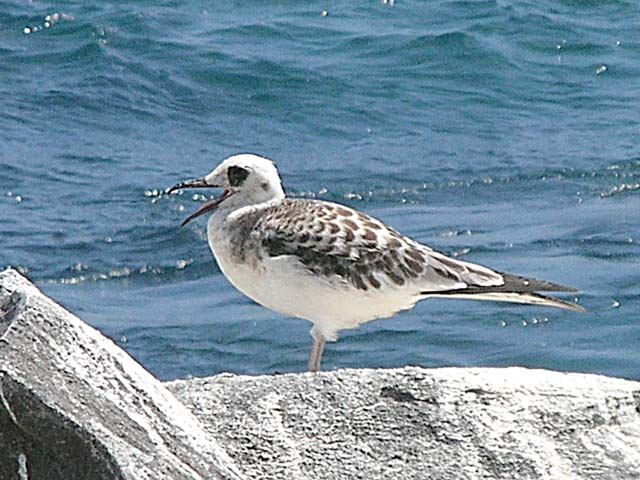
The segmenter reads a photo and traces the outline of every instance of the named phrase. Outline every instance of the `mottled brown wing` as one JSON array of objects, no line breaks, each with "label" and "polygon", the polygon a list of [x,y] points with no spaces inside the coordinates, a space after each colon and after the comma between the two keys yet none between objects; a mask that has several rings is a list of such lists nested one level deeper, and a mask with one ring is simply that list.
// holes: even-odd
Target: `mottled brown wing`
[{"label": "mottled brown wing", "polygon": [[492,271],[454,260],[436,252],[402,235],[375,219],[347,207],[327,202],[287,198],[284,202],[264,213],[258,221],[252,235],[266,250],[270,256],[290,255],[295,257],[310,271],[317,275],[337,276],[360,290],[379,289],[387,285],[396,287],[414,285],[418,293],[427,289],[436,291],[464,288],[469,285],[465,278],[477,277],[474,281],[479,284],[499,284],[501,278]]}]

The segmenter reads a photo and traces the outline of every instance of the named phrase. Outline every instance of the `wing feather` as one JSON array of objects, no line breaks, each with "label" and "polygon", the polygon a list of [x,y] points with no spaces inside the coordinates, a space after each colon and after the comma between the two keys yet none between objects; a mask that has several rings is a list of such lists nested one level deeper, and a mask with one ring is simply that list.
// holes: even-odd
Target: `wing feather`
[{"label": "wing feather", "polygon": [[387,287],[411,289],[416,295],[425,296],[452,297],[537,304],[577,310],[581,307],[537,294],[538,291],[576,291],[571,288],[549,282],[494,271],[482,266],[448,257],[399,233],[378,220],[344,206],[324,201],[301,199],[287,199],[260,215],[251,233],[254,240],[260,243],[271,257],[286,255],[297,259],[301,266],[312,273],[347,283],[360,290],[378,290]]},{"label": "wing feather", "polygon": [[399,233],[378,220],[344,206],[316,200],[288,199],[263,214],[253,230],[254,237],[267,251],[270,256],[290,255],[296,257],[310,272],[327,276],[337,276],[361,290],[378,289],[387,286],[412,288],[419,294],[422,289],[447,290],[466,288],[470,285],[501,285],[503,281],[501,275],[483,267],[449,258]]}]

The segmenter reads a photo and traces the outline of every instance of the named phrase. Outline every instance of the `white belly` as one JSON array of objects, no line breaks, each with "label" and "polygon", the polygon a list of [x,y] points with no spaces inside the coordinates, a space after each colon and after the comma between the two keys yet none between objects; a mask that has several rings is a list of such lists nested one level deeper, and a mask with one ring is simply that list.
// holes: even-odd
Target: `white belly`
[{"label": "white belly", "polygon": [[285,315],[305,319],[312,322],[320,333],[328,340],[335,340],[338,330],[354,328],[367,321],[391,316],[400,310],[411,308],[420,297],[416,295],[412,295],[404,289],[359,290],[335,277],[329,278],[309,273],[293,256],[264,257],[260,260],[249,255],[245,262],[239,262],[231,256],[231,246],[226,243],[224,238],[212,232],[209,236],[209,244],[219,266],[226,277],[236,288],[259,304]]}]

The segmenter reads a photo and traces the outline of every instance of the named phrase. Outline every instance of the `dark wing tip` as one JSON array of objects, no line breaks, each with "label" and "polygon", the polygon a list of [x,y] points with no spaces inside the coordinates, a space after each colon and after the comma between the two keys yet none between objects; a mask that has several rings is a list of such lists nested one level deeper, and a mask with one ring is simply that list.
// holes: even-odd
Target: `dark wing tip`
[{"label": "dark wing tip", "polygon": [[495,272],[503,276],[504,284],[496,286],[491,286],[469,285],[465,288],[442,291],[425,291],[420,293],[425,294],[438,294],[442,295],[496,293],[530,294],[534,295],[538,292],[558,292],[575,293],[580,291],[575,288],[566,286],[547,281],[499,272]]},{"label": "dark wing tip", "polygon": [[503,277],[504,285],[500,287],[505,291],[519,292],[519,293],[543,291],[564,292],[578,292],[579,290],[575,288],[558,284],[552,282],[530,278],[499,272]]}]

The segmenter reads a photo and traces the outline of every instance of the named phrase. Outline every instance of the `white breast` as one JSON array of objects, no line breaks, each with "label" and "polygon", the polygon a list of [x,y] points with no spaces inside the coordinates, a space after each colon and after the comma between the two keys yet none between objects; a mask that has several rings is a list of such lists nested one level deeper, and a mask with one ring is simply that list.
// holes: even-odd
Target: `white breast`
[{"label": "white breast", "polygon": [[257,303],[285,315],[305,319],[312,322],[321,333],[329,340],[335,340],[338,330],[354,328],[363,323],[374,319],[392,316],[400,310],[411,308],[420,297],[404,289],[359,290],[335,276],[330,278],[310,273],[294,256],[287,255],[272,257],[255,252],[245,252],[244,261],[240,262],[233,254],[233,246],[230,242],[231,237],[221,218],[215,214],[209,219],[208,230],[209,244],[220,268],[229,281],[239,290]]}]

